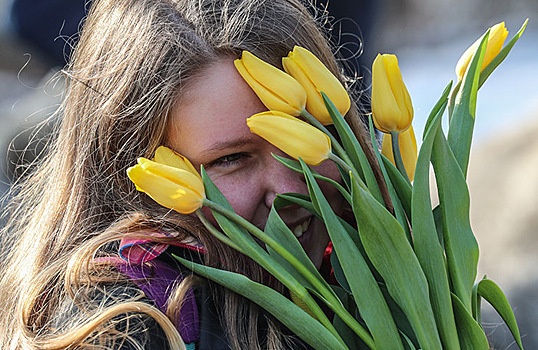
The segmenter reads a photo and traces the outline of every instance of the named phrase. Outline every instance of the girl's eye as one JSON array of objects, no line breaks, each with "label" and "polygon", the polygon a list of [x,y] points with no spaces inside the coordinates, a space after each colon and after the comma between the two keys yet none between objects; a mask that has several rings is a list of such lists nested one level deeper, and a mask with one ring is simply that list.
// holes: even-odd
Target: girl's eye
[{"label": "girl's eye", "polygon": [[227,155],[219,158],[209,163],[210,168],[211,167],[229,167],[237,165],[248,155],[241,153],[235,153],[233,154]]}]

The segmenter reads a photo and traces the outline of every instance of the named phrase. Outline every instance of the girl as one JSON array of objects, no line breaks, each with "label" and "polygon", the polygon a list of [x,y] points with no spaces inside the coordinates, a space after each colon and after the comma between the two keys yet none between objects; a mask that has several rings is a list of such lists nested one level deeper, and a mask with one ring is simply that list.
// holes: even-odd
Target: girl
[{"label": "girl", "polygon": [[[187,156],[197,168],[202,164],[237,212],[262,228],[275,195],[284,192],[307,193],[304,180],[272,159],[271,154],[280,151],[249,131],[244,119],[266,109],[232,66],[244,49],[280,68],[280,61],[296,44],[308,48],[338,76],[339,69],[327,43],[310,13],[297,0],[101,0],[93,3],[71,63],[64,72],[69,80],[64,103],[58,115],[59,125],[46,156],[40,160],[36,171],[13,189],[17,192],[10,208],[10,223],[4,228],[0,296],[0,349],[118,348],[133,349],[195,348],[200,349],[262,349],[303,348],[303,344],[256,306],[236,294],[195,277],[174,262],[169,253],[183,255],[206,264],[245,274],[254,280],[282,288],[263,273],[258,265],[212,237],[194,217],[167,210],[136,190],[125,174],[139,156],[150,157],[161,144]],[[322,269],[328,238],[322,224],[297,207],[283,208],[281,215],[300,240],[313,262]],[[346,116],[354,126],[368,155],[372,154],[355,106]],[[338,180],[337,169],[326,162],[316,170]],[[334,190],[325,189],[337,212],[345,210]]]}]

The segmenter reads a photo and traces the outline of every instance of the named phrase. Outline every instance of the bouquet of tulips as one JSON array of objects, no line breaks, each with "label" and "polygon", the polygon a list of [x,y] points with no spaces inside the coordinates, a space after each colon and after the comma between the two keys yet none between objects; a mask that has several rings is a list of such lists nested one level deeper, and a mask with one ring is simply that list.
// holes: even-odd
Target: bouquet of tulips
[{"label": "bouquet of tulips", "polygon": [[[466,178],[475,114],[477,91],[492,72],[504,59],[523,32],[526,23],[503,49],[508,32],[502,23],[491,28],[466,51],[457,65],[458,83],[448,85],[429,115],[418,155],[412,126],[413,108],[394,55],[379,55],[373,65],[372,108],[370,131],[373,145],[377,145],[374,126],[384,133],[381,153],[375,146],[376,156],[390,194],[390,201],[384,198],[363,149],[343,117],[350,107],[349,97],[340,83],[316,57],[302,47],[296,47],[282,61],[285,73],[246,52],[235,63],[238,70],[269,110],[246,119],[251,130],[296,160],[275,156],[278,161],[305,176],[310,196],[289,193],[277,195],[263,231],[237,215],[202,167],[200,176],[187,159],[163,147],[158,149],[153,160],[140,158],[137,165],[128,170],[128,174],[139,190],[145,192],[162,205],[186,214],[195,212],[214,236],[257,262],[289,289],[291,300],[273,289],[250,280],[247,276],[201,265],[179,258],[182,263],[197,273],[221,284],[259,304],[315,349],[489,349],[488,341],[481,326],[480,305],[482,297],[494,307],[506,323],[520,349],[522,344],[514,315],[501,289],[487,277],[477,281],[478,245],[471,228],[469,216],[469,195]],[[331,261],[339,286],[329,285],[311,262],[295,236],[279,216],[278,209],[291,204],[300,205],[324,221],[333,246]],[[328,181],[340,191],[355,215],[356,226],[336,215],[319,187],[318,181]],[[322,176],[309,168],[324,161],[335,161],[342,175],[342,184]],[[430,162],[435,173],[439,204],[433,207],[430,197]],[[201,212],[202,205],[210,208],[219,227],[214,227]],[[449,124],[447,137],[441,127],[441,117],[448,114]],[[322,311],[321,302],[335,313],[332,320]],[[326,128],[329,124],[334,125],[335,135]]]}]

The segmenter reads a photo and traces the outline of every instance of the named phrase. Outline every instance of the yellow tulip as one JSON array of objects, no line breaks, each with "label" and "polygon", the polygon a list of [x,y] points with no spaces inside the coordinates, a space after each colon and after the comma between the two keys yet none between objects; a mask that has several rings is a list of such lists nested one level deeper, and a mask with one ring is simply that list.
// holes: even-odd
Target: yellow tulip
[{"label": "yellow tulip", "polygon": [[[159,204],[183,214],[189,214],[200,208],[205,197],[205,190],[200,176],[195,172],[160,163],[144,158],[138,158],[138,164],[128,169],[127,172],[129,178],[136,186],[138,190],[147,194]],[[161,153],[157,158],[162,157]]]},{"label": "yellow tulip", "polygon": [[413,109],[411,99],[402,78],[397,59],[395,55],[385,54],[383,55],[378,55],[374,61],[372,71],[372,95],[371,102],[373,118],[376,128],[385,133],[396,131],[400,132],[406,130],[411,124],[413,117]]},{"label": "yellow tulip", "polygon": [[[503,21],[491,27],[489,35],[485,54],[482,65],[481,70],[489,64],[501,50],[508,35],[508,32]],[[474,43],[463,53],[456,66],[455,70],[459,80],[462,80],[465,73],[470,62],[480,43],[481,39],[480,38]]]},{"label": "yellow tulip", "polygon": [[254,55],[247,51],[243,51],[242,58],[234,61],[235,67],[243,78],[249,85],[267,108],[271,110],[278,110],[296,116],[298,116],[305,107],[307,97],[304,88],[292,77],[283,71],[265,62]]},{"label": "yellow tulip", "polygon": [[[398,141],[399,141],[399,146],[402,159],[408,178],[412,181],[414,177],[415,170],[417,159],[417,145],[412,125],[407,130],[400,133]],[[382,147],[382,154],[390,160],[394,165],[395,163],[392,147],[392,141],[391,134],[383,134]]]},{"label": "yellow tulip", "polygon": [[288,114],[277,111],[269,111],[256,114],[246,120],[251,132],[253,132],[263,138],[290,156],[296,159],[302,158],[305,163],[315,166],[327,159],[331,149],[331,143],[329,137],[320,130],[305,122]]},{"label": "yellow tulip", "polygon": [[307,94],[306,110],[309,112],[324,125],[332,124],[331,118],[323,101],[320,91],[324,92],[334,104],[338,110],[342,115],[346,114],[350,107],[350,99],[347,92],[340,82],[314,54],[302,47],[295,46],[293,50],[285,57],[281,60],[285,71],[296,79],[304,88]]},{"label": "yellow tulip", "polygon": [[201,179],[201,177],[192,164],[187,158],[179,154],[167,147],[163,146],[159,146],[155,152],[154,158],[153,160],[158,163],[181,169],[188,171],[197,176]]}]

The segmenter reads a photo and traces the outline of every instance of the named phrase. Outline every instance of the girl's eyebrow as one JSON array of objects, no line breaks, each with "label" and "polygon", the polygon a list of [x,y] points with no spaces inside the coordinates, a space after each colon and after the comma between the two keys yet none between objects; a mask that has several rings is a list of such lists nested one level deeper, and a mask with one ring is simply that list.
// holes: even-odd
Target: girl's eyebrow
[{"label": "girl's eyebrow", "polygon": [[216,142],[210,145],[205,151],[206,153],[210,153],[225,150],[225,149],[238,148],[256,143],[256,140],[248,139],[235,139],[233,140]]}]

